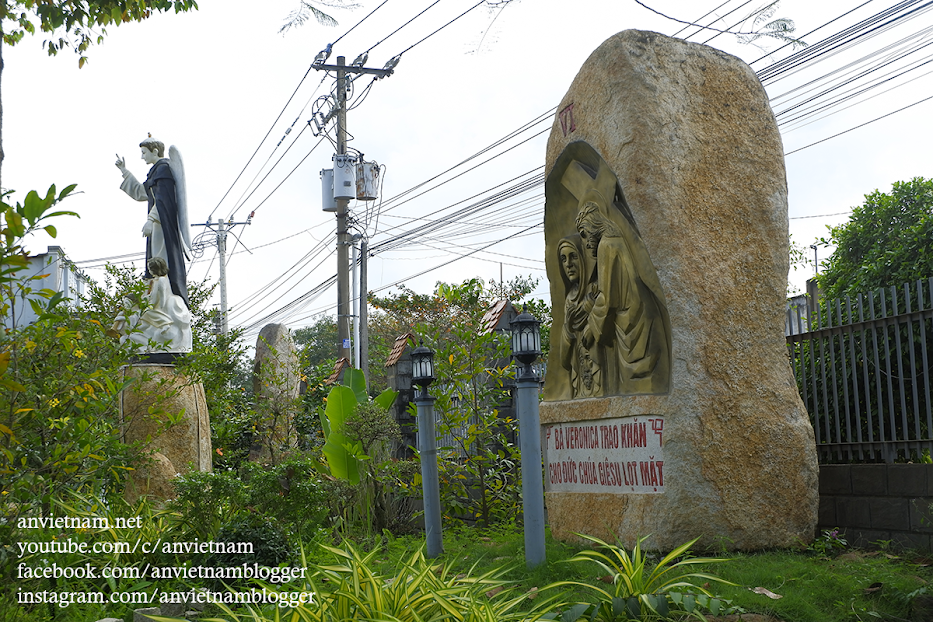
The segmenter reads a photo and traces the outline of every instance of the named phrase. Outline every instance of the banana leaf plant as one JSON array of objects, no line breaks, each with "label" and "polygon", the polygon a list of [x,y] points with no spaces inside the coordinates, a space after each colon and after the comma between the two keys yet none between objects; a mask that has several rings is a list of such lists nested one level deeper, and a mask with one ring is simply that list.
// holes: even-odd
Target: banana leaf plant
[{"label": "banana leaf plant", "polygon": [[[336,478],[347,480],[354,485],[360,484],[361,463],[372,458],[363,451],[361,443],[350,440],[343,431],[345,422],[355,411],[358,405],[368,403],[370,399],[366,391],[365,377],[361,369],[345,369],[342,385],[335,385],[327,395],[326,407],[321,419],[325,442],[322,450],[327,462],[331,475]],[[387,410],[396,400],[398,392],[388,388],[372,400],[382,408]]]}]

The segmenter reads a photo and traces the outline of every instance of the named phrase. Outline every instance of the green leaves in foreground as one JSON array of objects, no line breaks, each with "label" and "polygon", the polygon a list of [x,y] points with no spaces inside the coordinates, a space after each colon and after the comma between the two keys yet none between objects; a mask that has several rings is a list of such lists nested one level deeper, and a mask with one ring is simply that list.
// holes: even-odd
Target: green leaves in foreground
[{"label": "green leaves in foreground", "polygon": [[[465,575],[453,574],[446,564],[432,565],[426,560],[421,549],[400,560],[392,574],[381,574],[374,569],[376,556],[385,553],[378,548],[364,555],[349,542],[340,548],[322,545],[333,557],[332,563],[315,564],[308,567],[308,578],[303,586],[288,585],[280,590],[314,592],[314,602],[281,609],[246,606],[237,613],[221,603],[217,605],[224,615],[220,618],[211,618],[204,622],[232,622],[242,620],[257,622],[287,621],[292,622],[319,622],[345,620],[366,620],[372,622],[418,622],[434,620],[454,620],[484,622],[536,621],[544,618],[544,612],[556,607],[555,600],[539,597],[532,600],[531,594],[517,594],[514,582],[503,579],[504,570],[499,569],[473,576],[473,569]],[[267,591],[276,591],[276,586],[264,585]]]},{"label": "green leaves in foreground", "polygon": [[687,557],[690,548],[697,542],[698,538],[677,547],[655,564],[650,561],[642,546],[647,537],[639,538],[630,554],[623,546],[609,544],[595,537],[577,534],[597,545],[599,549],[583,551],[566,561],[573,563],[595,563],[611,582],[611,587],[606,588],[573,581],[558,582],[547,587],[572,585],[591,590],[596,597],[596,601],[576,604],[562,614],[562,622],[574,622],[580,619],[605,622],[667,619],[674,613],[704,619],[702,611],[716,615],[733,613],[737,610],[727,601],[716,597],[707,589],[693,582],[699,580],[732,584],[714,575],[693,570],[694,566],[728,561],[720,558],[703,558]]}]

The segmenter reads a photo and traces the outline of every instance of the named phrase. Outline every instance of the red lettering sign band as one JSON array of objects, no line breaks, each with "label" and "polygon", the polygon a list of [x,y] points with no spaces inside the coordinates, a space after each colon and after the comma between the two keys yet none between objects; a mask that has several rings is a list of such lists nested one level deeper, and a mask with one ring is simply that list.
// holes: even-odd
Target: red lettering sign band
[{"label": "red lettering sign band", "polygon": [[[654,414],[585,422],[578,421],[545,426],[545,439],[546,489],[550,492],[581,492],[627,494],[655,494],[664,492],[663,417]],[[553,438],[554,444],[547,440]]]}]

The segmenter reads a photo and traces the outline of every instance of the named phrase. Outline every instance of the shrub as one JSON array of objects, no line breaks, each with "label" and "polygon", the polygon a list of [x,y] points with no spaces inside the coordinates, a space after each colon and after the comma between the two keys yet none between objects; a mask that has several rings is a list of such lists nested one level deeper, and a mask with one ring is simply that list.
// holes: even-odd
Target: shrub
[{"label": "shrub", "polygon": [[317,471],[316,460],[309,454],[298,454],[279,465],[269,466],[248,462],[243,464],[239,472],[230,470],[208,473],[192,472],[175,479],[176,498],[170,502],[170,507],[179,514],[188,534],[207,541],[220,532],[222,525],[238,519],[250,512],[274,519],[285,532],[301,538],[325,522],[328,514],[328,492]]},{"label": "shrub", "polygon": [[715,597],[707,588],[695,584],[694,579],[732,584],[712,574],[691,571],[694,565],[721,562],[725,559],[687,557],[690,548],[697,542],[698,538],[677,547],[655,564],[651,564],[642,545],[647,538],[639,538],[630,554],[622,545],[611,545],[595,537],[577,534],[598,546],[598,550],[585,550],[566,561],[573,563],[595,563],[607,576],[605,580],[612,586],[605,588],[575,581],[558,582],[547,587],[570,585],[582,587],[594,593],[596,600],[588,603],[580,603],[570,608],[562,617],[562,622],[573,622],[579,619],[606,622],[667,618],[671,612],[679,612],[703,620],[702,611],[708,611],[714,615],[727,614],[736,612],[728,601]]},{"label": "shrub", "polygon": [[214,567],[234,567],[239,565],[256,563],[262,566],[274,567],[293,559],[293,551],[284,532],[270,517],[251,512],[234,518],[222,526],[215,539],[219,542],[234,543],[251,543],[252,552],[211,554],[206,558],[206,565]]}]

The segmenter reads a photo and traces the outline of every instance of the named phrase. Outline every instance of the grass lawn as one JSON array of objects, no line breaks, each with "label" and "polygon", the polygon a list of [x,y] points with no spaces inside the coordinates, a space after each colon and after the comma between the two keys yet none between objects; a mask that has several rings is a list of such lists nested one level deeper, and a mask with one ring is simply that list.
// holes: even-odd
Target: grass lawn
[{"label": "grass lawn", "polygon": [[[863,551],[848,549],[836,551],[835,555],[819,555],[811,551],[772,551],[757,553],[712,553],[717,557],[726,557],[728,561],[706,566],[701,569],[738,585],[732,586],[713,583],[707,588],[750,613],[766,614],[787,622],[827,622],[865,620],[909,620],[910,602],[915,595],[933,591],[927,584],[933,580],[933,557],[902,551]],[[602,581],[596,565],[570,564],[565,561],[583,548],[547,538],[547,564],[531,571],[524,567],[523,533],[512,529],[483,530],[460,529],[445,531],[443,561],[453,565],[458,572],[480,572],[502,566],[512,566],[507,576],[519,583],[523,591],[564,580],[574,580],[609,587]],[[387,573],[400,556],[422,545],[422,539],[405,537],[390,541],[385,555],[377,558]],[[591,594],[581,588],[572,592],[568,600],[592,601]],[[778,598],[754,592],[754,588],[763,588]]]}]

